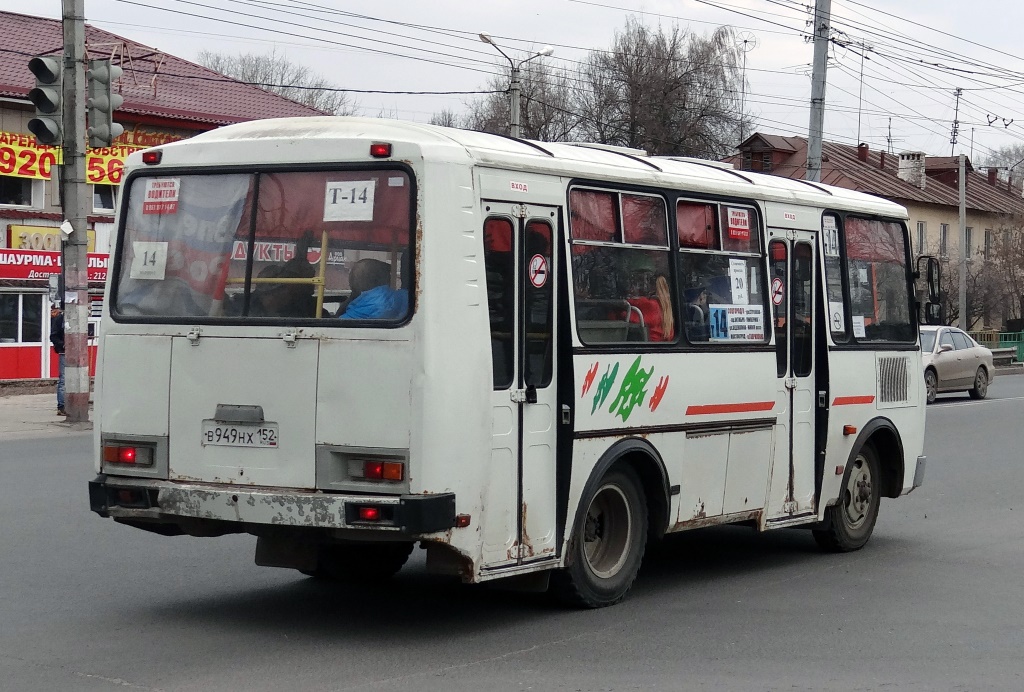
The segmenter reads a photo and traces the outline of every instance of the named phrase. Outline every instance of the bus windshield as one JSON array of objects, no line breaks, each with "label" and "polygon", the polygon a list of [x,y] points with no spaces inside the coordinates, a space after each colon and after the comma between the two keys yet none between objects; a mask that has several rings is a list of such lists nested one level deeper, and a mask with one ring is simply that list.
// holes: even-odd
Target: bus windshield
[{"label": "bus windshield", "polygon": [[400,322],[409,315],[413,273],[411,259],[412,221],[410,175],[399,169],[352,170],[181,174],[134,177],[127,188],[127,201],[115,269],[110,311],[115,318],[178,321],[184,318],[220,321],[257,320],[274,322],[330,318],[329,325],[357,325],[370,321]]}]

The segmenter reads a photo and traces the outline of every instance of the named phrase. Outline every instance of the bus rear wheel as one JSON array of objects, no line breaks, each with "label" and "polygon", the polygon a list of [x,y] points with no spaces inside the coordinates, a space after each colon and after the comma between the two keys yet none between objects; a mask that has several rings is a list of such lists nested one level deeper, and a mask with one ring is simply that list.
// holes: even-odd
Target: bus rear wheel
[{"label": "bus rear wheel", "polygon": [[552,576],[554,591],[563,601],[576,606],[595,608],[611,605],[623,599],[635,580],[645,551],[648,526],[645,496],[635,473],[627,467],[608,472],[584,502],[585,510],[578,520],[569,543],[566,567]]},{"label": "bus rear wheel", "polygon": [[820,547],[831,552],[848,552],[860,549],[866,544],[872,533],[877,519],[881,495],[879,464],[876,452],[870,444],[865,444],[846,470],[841,493],[837,502],[826,510],[826,520],[827,528],[813,531],[813,536]]},{"label": "bus rear wheel", "polygon": [[365,543],[324,544],[319,547],[317,566],[315,570],[301,570],[303,574],[312,577],[354,583],[370,583],[393,576],[402,568],[412,551],[414,544],[410,542],[391,542],[387,543]]}]

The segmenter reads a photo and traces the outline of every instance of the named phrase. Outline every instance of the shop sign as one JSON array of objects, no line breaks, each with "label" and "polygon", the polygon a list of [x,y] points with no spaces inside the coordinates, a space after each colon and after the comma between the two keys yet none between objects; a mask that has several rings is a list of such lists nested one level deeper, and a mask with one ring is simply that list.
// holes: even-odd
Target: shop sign
[{"label": "shop sign", "polygon": [[[49,277],[61,274],[61,253],[55,252],[24,250],[0,249],[0,279],[21,280],[37,280],[48,281]],[[87,253],[87,273],[89,282],[106,282],[109,255],[105,253]]]},{"label": "shop sign", "polygon": [[[6,244],[8,248],[20,250],[38,250],[59,252],[61,247],[61,233],[59,227],[20,225],[9,225]],[[87,229],[87,252],[95,252],[96,233],[94,229]]]},{"label": "shop sign", "polygon": [[[7,132],[0,132],[0,175],[25,178],[50,180],[56,167],[62,163],[62,148],[38,144],[33,135]],[[145,141],[141,136],[136,136],[132,141],[107,147],[86,149],[86,174],[88,183],[116,185],[121,182],[125,160],[130,153],[146,148],[151,145],[142,145],[136,142]]]}]

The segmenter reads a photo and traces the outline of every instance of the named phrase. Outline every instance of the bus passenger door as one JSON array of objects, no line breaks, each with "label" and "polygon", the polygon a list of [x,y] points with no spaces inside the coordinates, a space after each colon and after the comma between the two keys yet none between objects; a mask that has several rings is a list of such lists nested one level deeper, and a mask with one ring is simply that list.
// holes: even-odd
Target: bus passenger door
[{"label": "bus passenger door", "polygon": [[507,203],[484,202],[484,236],[488,310],[491,332],[491,353],[494,376],[492,398],[492,447],[484,511],[483,569],[493,569],[556,557],[555,449],[556,381],[554,350],[555,299],[554,252],[558,216],[555,208]]},{"label": "bus passenger door", "polygon": [[777,363],[778,389],[776,408],[779,418],[766,518],[767,524],[801,523],[815,513],[815,338],[822,338],[815,323],[816,235],[809,232],[769,229],[769,262]]}]

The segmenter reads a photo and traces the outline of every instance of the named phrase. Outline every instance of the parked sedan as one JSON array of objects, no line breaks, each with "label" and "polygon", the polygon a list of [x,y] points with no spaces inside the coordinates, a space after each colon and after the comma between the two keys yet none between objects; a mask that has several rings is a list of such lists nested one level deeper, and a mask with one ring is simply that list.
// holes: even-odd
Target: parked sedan
[{"label": "parked sedan", "polygon": [[938,392],[967,391],[973,399],[986,398],[988,386],[994,372],[992,351],[979,344],[965,332],[953,327],[922,326],[920,330],[924,372],[928,403],[933,403]]}]

